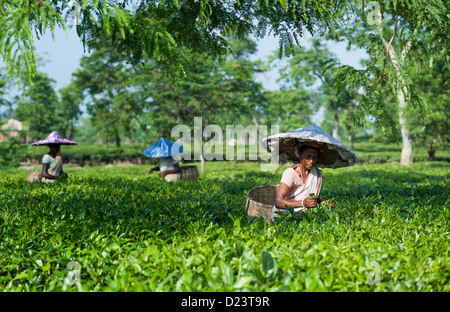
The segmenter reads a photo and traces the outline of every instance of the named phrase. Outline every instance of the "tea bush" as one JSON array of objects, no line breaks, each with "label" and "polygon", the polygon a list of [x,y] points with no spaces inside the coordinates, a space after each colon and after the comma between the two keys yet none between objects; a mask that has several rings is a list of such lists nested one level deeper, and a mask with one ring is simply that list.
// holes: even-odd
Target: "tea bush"
[{"label": "tea bush", "polygon": [[[65,163],[73,163],[82,166],[95,166],[120,162],[130,162],[134,164],[147,164],[156,165],[158,160],[145,157],[143,153],[148,145],[142,144],[124,144],[119,148],[112,146],[105,147],[97,144],[81,144],[73,146],[64,146],[61,148]],[[400,161],[401,145],[393,143],[371,143],[366,140],[359,142],[355,142],[353,150],[356,154],[358,159],[358,163],[363,164],[398,163]],[[10,151],[11,155],[15,155],[16,161],[10,165],[18,165],[19,161],[35,163],[40,163],[44,154],[48,152],[48,146],[21,146],[21,152],[19,157],[17,151],[11,151],[5,149],[5,154]],[[247,160],[253,160],[270,156],[267,152],[263,151],[261,146],[250,145],[246,145],[242,155]],[[426,147],[418,145],[414,147],[414,161],[419,162],[428,161],[428,155]],[[440,148],[436,150],[436,160],[446,161],[450,160],[449,148]],[[187,159],[194,160],[196,151],[193,146],[186,146],[184,150],[184,155],[190,155]],[[217,152],[217,155],[222,155],[222,159],[227,159],[226,152],[228,147],[225,142],[221,153]],[[242,147],[234,146],[234,156],[237,161],[237,154],[241,151]],[[3,160],[0,157],[0,166]]]},{"label": "tea bush", "polygon": [[[247,191],[266,182],[273,173],[261,171],[258,162],[237,163],[208,161],[199,181],[182,181],[167,183],[155,174],[147,175],[148,166],[75,168],[67,168],[69,180],[54,184],[26,183],[26,171],[16,169],[3,171],[0,180],[0,291],[271,291],[449,291],[450,267],[448,240],[449,230],[449,180],[450,166],[448,162],[416,163],[408,168],[395,164],[356,166],[338,169],[325,169],[321,198],[329,199],[337,206],[333,209],[325,207],[279,218],[270,226],[261,218],[247,218],[244,208]],[[79,274],[79,284],[67,279],[73,273],[68,269],[75,264]],[[283,172],[281,168],[268,183],[277,185]]]}]

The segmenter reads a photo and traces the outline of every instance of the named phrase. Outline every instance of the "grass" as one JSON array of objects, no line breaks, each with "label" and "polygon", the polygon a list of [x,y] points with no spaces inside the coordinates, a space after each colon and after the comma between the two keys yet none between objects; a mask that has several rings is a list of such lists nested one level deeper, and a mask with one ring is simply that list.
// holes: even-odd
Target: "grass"
[{"label": "grass", "polygon": [[[65,168],[69,175],[69,181],[49,185],[26,182],[26,170],[12,169],[2,171],[0,193],[0,291],[284,291],[449,291],[450,268],[448,240],[449,226],[449,180],[450,166],[448,162],[424,162],[405,167],[398,164],[364,165],[338,169],[325,169],[321,197],[332,201],[337,208],[321,208],[284,217],[269,225],[261,218],[247,218],[244,210],[247,191],[267,181],[274,171],[262,171],[258,162],[216,162],[207,162],[198,182],[186,181],[167,183],[153,174],[147,174],[148,166]],[[274,175],[268,184],[278,184],[283,168]],[[73,279],[72,265],[80,279]]]}]

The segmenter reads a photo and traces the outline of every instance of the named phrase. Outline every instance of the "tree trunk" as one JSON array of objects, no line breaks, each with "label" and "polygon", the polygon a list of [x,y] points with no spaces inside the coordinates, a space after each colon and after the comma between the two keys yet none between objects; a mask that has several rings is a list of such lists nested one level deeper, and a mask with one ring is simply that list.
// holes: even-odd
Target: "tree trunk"
[{"label": "tree trunk", "polygon": [[[400,65],[397,59],[395,51],[393,46],[391,45],[381,36],[382,39],[388,50],[389,56],[391,60],[397,76],[398,81],[397,90],[397,95],[399,111],[399,123],[401,132],[402,140],[401,165],[410,166],[413,162],[413,156],[411,140],[408,130],[406,126],[406,118],[404,115],[408,104],[405,98],[406,90],[404,78],[402,77]],[[400,57],[403,62],[412,45],[412,39],[410,39],[403,48]],[[414,31],[414,36],[418,33],[416,28]]]},{"label": "tree trunk", "polygon": [[410,166],[413,161],[413,157],[411,141],[408,129],[406,127],[406,118],[404,117],[404,113],[406,109],[407,104],[405,100],[403,90],[399,89],[397,96],[399,104],[399,123],[401,132],[402,140],[401,165]]},{"label": "tree trunk", "polygon": [[339,133],[339,119],[338,114],[336,111],[333,115],[333,134],[332,134],[335,139],[340,140]]},{"label": "tree trunk", "polygon": [[73,124],[71,123],[70,123],[68,128],[66,132],[66,137],[69,141],[71,138],[73,128]]},{"label": "tree trunk", "polygon": [[349,148],[352,149],[353,147],[352,135],[351,131],[351,127],[347,127],[348,139]]},{"label": "tree trunk", "polygon": [[[203,152],[204,145],[203,144],[203,139],[202,139],[200,143],[201,150],[200,153],[201,166],[201,170],[202,174],[204,172],[205,160]],[[206,128],[208,124],[208,120],[205,120],[204,123],[204,127]],[[201,131],[203,132],[203,128]],[[203,134],[202,134],[202,138],[203,138]]]},{"label": "tree trunk", "polygon": [[259,125],[258,121],[256,117],[256,115],[254,115],[252,116],[255,127],[256,125],[256,130],[258,130]]},{"label": "tree trunk", "polygon": [[115,139],[116,147],[120,148],[121,144],[121,142],[119,134],[116,132],[115,135]]},{"label": "tree trunk", "polygon": [[108,147],[108,139],[105,135],[104,142],[104,146],[107,147]]},{"label": "tree trunk", "polygon": [[429,157],[430,162],[435,160],[435,148],[433,146],[433,141],[435,140],[431,140],[428,145],[427,148],[428,153]]},{"label": "tree trunk", "polygon": [[203,174],[204,170],[205,161],[204,157],[203,152],[202,150],[200,155],[201,159],[201,171]]}]

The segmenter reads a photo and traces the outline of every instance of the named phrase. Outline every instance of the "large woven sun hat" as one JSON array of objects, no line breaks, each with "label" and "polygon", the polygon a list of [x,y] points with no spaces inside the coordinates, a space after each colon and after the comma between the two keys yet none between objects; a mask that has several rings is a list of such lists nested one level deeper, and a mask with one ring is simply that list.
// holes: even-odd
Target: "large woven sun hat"
[{"label": "large woven sun hat", "polygon": [[305,127],[282,133],[277,134],[267,137],[262,140],[262,144],[272,155],[277,156],[282,159],[296,163],[300,162],[299,148],[303,145],[311,146],[320,149],[320,154],[316,166],[324,168],[337,168],[355,165],[357,159],[355,153],[349,149],[342,143],[315,124]]},{"label": "large woven sun hat", "polygon": [[62,138],[60,134],[58,132],[54,131],[53,130],[45,139],[37,141],[31,144],[32,146],[36,146],[52,144],[69,145],[75,145],[79,144],[77,142]]}]

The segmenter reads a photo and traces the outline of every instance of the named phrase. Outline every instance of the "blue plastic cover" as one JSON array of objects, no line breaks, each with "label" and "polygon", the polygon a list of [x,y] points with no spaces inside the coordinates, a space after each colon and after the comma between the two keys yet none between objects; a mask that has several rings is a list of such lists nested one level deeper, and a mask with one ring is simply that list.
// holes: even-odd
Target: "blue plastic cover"
[{"label": "blue plastic cover", "polygon": [[160,138],[156,143],[150,146],[145,149],[144,154],[147,157],[154,158],[158,158],[169,157],[180,153],[184,150],[183,149],[182,145],[178,144],[179,143],[172,142],[164,138]]}]

